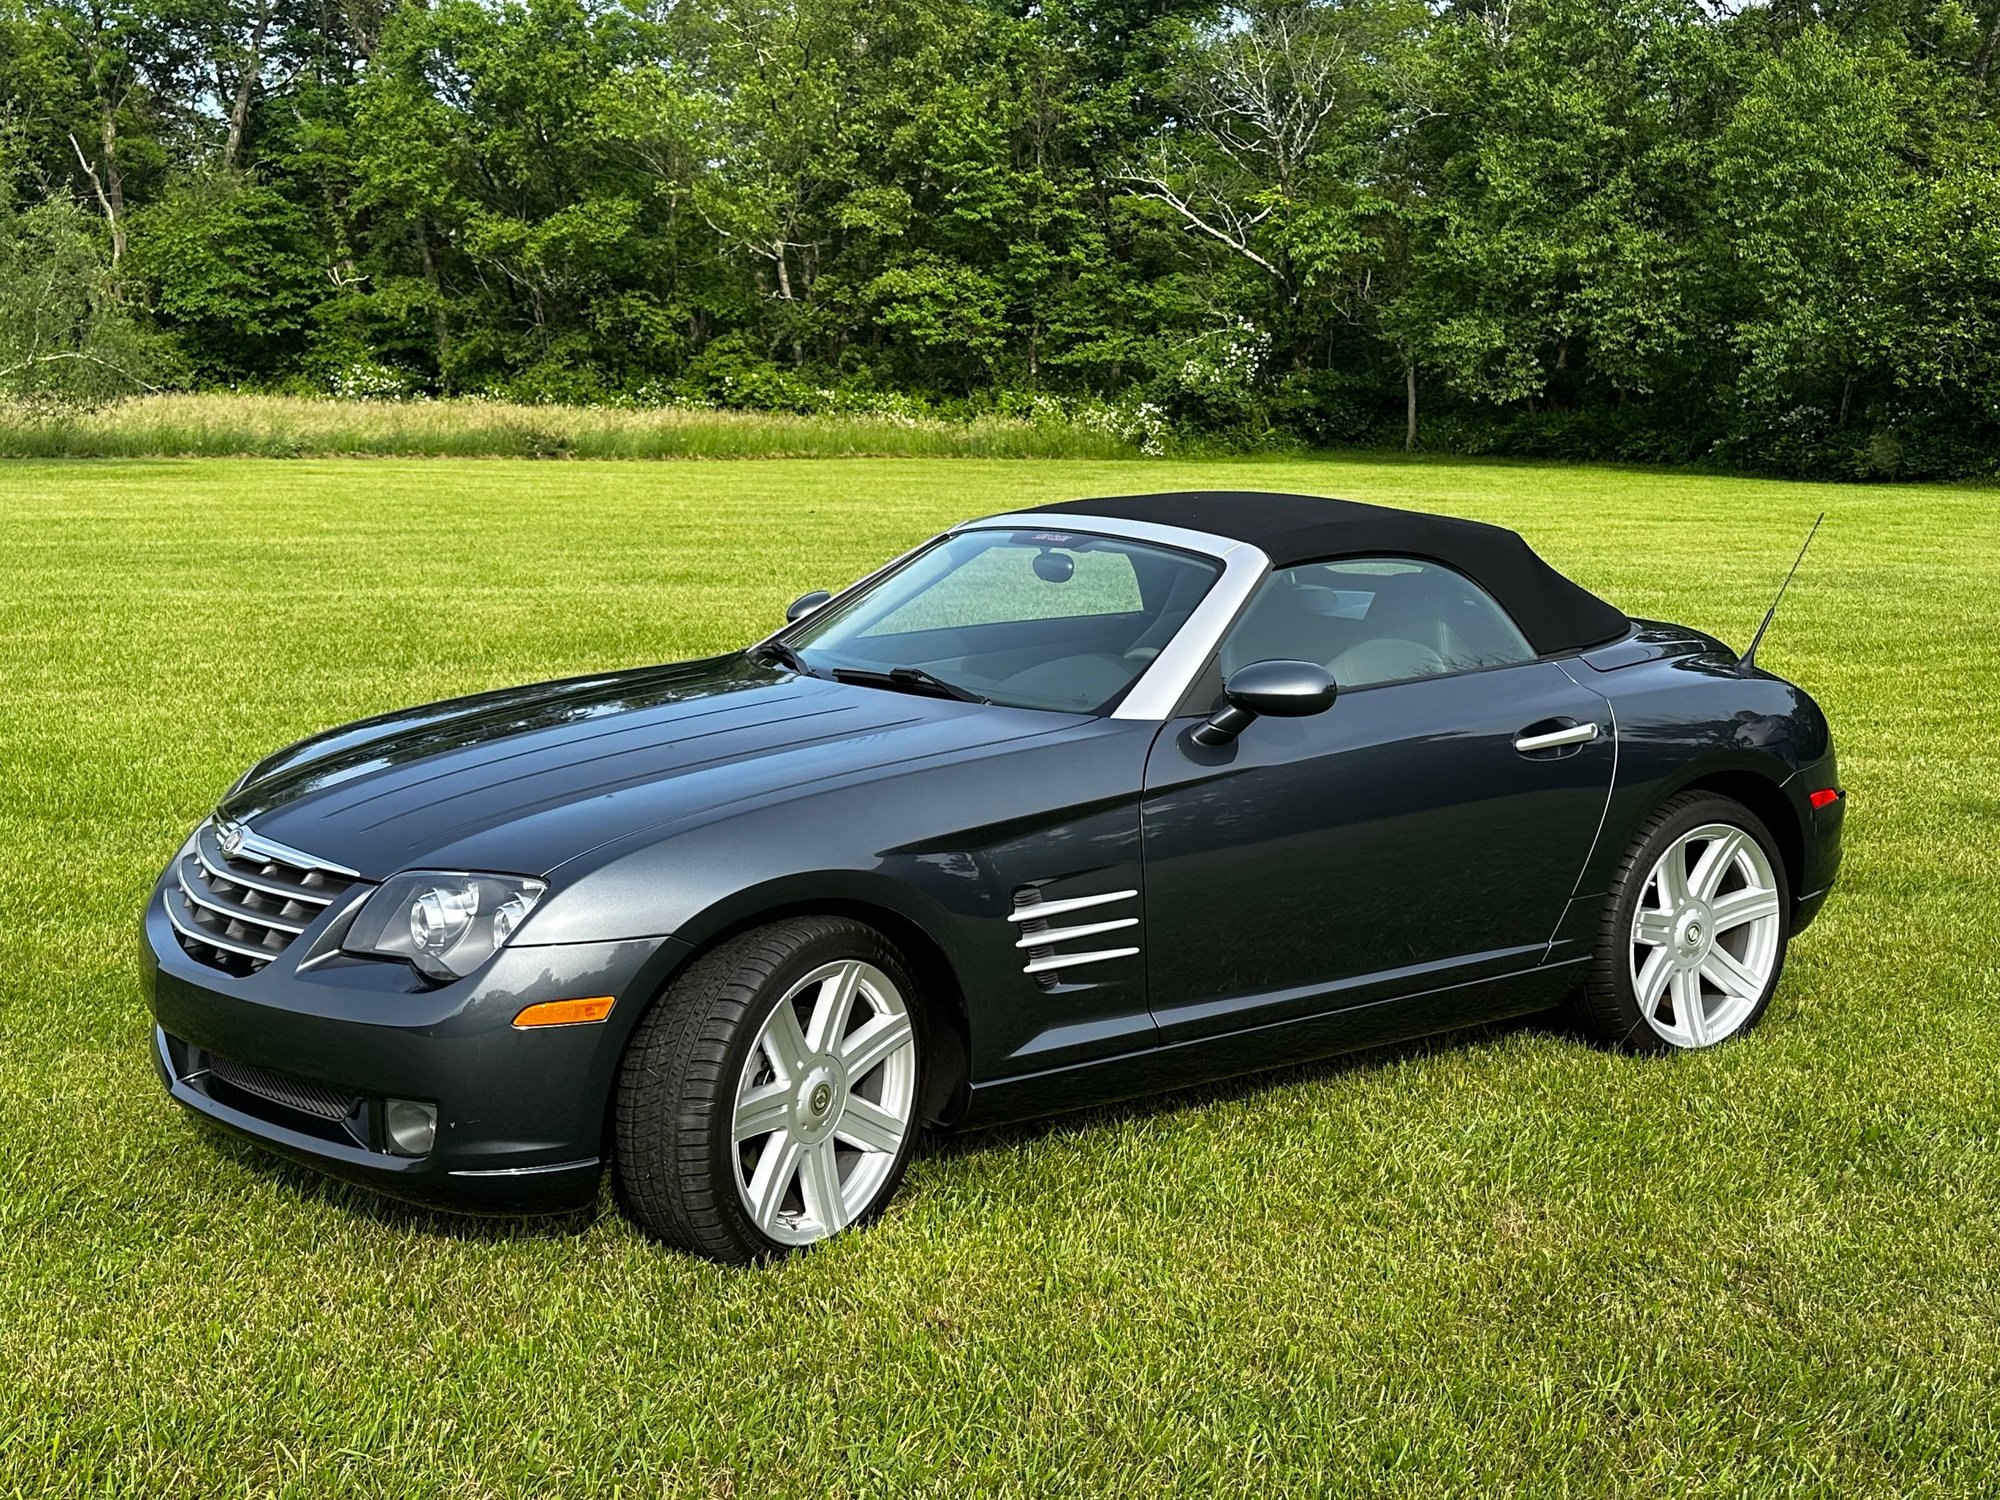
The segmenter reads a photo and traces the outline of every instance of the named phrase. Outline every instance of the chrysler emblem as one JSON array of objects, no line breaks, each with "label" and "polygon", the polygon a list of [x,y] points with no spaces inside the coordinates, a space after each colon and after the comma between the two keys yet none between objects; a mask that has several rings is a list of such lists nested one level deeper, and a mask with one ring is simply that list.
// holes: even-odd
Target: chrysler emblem
[{"label": "chrysler emblem", "polygon": [[240,823],[224,823],[218,825],[218,846],[223,857],[230,860],[236,859],[242,850],[246,831]]}]

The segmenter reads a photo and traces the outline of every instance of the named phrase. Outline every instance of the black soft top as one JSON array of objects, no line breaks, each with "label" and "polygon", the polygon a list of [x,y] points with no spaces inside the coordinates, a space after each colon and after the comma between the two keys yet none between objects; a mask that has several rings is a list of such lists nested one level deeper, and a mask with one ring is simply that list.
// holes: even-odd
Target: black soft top
[{"label": "black soft top", "polygon": [[1124,519],[1188,529],[1255,545],[1278,567],[1356,556],[1406,556],[1439,562],[1474,580],[1497,600],[1540,654],[1585,648],[1622,636],[1631,626],[1626,615],[1547,565],[1516,532],[1480,522],[1337,499],[1270,492],[1190,491],[1070,501],[1034,508],[1035,512]]}]

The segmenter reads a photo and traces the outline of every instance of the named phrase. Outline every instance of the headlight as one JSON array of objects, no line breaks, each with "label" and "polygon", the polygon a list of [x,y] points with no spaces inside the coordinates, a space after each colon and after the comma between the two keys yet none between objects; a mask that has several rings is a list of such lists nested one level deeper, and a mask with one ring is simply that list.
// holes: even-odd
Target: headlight
[{"label": "headlight", "polygon": [[529,878],[469,873],[419,871],[402,873],[385,882],[368,898],[353,922],[342,947],[348,952],[407,960],[428,976],[445,980],[465,977],[508,941],[546,890],[545,882]]}]

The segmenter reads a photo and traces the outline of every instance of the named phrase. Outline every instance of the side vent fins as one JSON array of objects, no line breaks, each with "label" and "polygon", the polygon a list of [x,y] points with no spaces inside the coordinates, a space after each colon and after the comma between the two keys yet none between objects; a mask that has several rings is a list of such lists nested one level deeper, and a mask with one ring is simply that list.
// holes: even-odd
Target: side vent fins
[{"label": "side vent fins", "polygon": [[[1139,894],[1135,889],[1050,900],[1043,899],[1039,886],[1017,890],[1009,921],[1017,925],[1020,935],[1014,946],[1028,956],[1022,971],[1044,988],[1054,988],[1067,970],[1138,955],[1138,946],[1059,950],[1056,945],[1102,937],[1138,927],[1138,916],[1121,914],[1130,911]],[[1064,920],[1078,913],[1088,913],[1075,920]]]}]

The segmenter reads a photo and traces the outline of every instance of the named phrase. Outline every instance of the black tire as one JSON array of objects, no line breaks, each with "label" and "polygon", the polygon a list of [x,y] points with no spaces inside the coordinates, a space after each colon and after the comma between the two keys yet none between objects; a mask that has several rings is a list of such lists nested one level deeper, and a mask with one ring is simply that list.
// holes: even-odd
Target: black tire
[{"label": "black tire", "polygon": [[[696,959],[676,978],[640,1022],[623,1058],[615,1101],[614,1182],[621,1206],[645,1232],[670,1245],[719,1262],[742,1265],[775,1259],[797,1249],[760,1231],[738,1189],[732,1124],[737,1088],[753,1046],[778,1004],[814,969],[842,959],[858,959],[882,971],[907,999],[916,1057],[915,1101],[923,1100],[924,1015],[908,965],[892,944],[872,927],[844,918],[806,917],[784,920],[743,933]],[[851,1225],[869,1223],[883,1211],[900,1182],[923,1121],[914,1114],[885,1179]]]},{"label": "black tire", "polygon": [[1768,861],[1777,893],[1777,946],[1770,974],[1747,1017],[1728,1033],[1729,1038],[1747,1033],[1762,1018],[1781,979],[1791,931],[1791,900],[1787,873],[1781,853],[1768,827],[1744,805],[1713,792],[1691,791],[1669,798],[1640,825],[1614,873],[1585,984],[1575,1003],[1576,1020],[1587,1033],[1609,1045],[1638,1054],[1665,1056],[1689,1049],[1663,1037],[1643,1016],[1632,978],[1634,923],[1650,874],[1665,852],[1684,836],[1708,824],[1725,824],[1741,829],[1757,842]]}]

